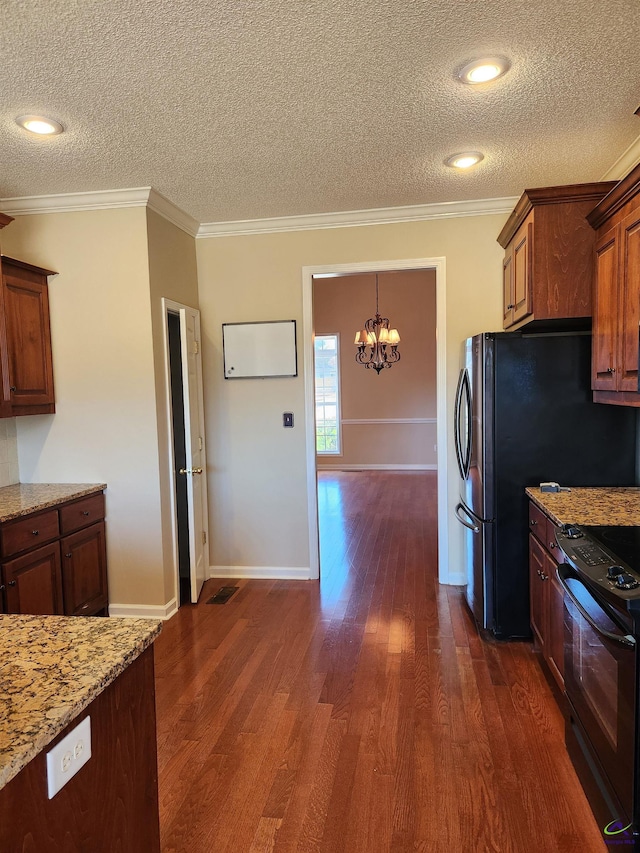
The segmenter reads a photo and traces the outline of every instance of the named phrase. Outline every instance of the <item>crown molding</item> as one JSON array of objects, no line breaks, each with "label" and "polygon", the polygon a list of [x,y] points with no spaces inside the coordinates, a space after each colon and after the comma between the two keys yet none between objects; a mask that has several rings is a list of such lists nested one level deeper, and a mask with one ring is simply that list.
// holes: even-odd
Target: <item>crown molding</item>
[{"label": "crown molding", "polygon": [[638,136],[601,178],[601,180],[619,180],[627,176],[631,170],[640,163],[640,136]]},{"label": "crown molding", "polygon": [[124,189],[49,195],[1,199],[0,206],[4,213],[14,216],[76,212],[137,207],[147,207],[192,236],[196,237],[199,223],[157,191],[151,187],[141,187]]},{"label": "crown molding", "polygon": [[414,221],[497,214],[509,214],[518,200],[516,197],[498,198],[406,206],[387,208],[292,216],[276,218],[206,223],[201,224],[197,235],[198,239],[204,238],[319,229],[400,223]]},{"label": "crown molding", "polygon": [[200,223],[160,193],[151,187],[148,199],[148,207],[155,212],[191,236],[196,237],[198,233]]},{"label": "crown molding", "polygon": [[137,188],[34,196],[2,199],[0,205],[4,211],[14,216],[109,209],[133,207],[143,207],[148,204],[151,187],[146,187]]}]

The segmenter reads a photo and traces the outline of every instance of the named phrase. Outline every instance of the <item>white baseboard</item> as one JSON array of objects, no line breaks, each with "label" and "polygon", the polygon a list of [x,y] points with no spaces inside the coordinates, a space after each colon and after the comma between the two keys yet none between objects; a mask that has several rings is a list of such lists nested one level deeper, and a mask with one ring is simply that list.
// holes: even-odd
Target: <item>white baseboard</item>
[{"label": "white baseboard", "polygon": [[455,572],[450,571],[448,579],[446,585],[461,586],[467,586],[467,577],[463,573]]},{"label": "white baseboard", "polygon": [[317,465],[317,471],[327,470],[346,471],[385,470],[394,471],[412,471],[437,470],[437,464],[345,464]]},{"label": "white baseboard", "polygon": [[209,578],[234,578],[257,579],[302,580],[309,580],[311,576],[309,567],[285,567],[251,566],[210,566]]},{"label": "white baseboard", "polygon": [[168,620],[178,611],[178,605],[176,599],[172,598],[166,605],[114,604],[109,605],[109,616],[137,618],[144,618]]}]

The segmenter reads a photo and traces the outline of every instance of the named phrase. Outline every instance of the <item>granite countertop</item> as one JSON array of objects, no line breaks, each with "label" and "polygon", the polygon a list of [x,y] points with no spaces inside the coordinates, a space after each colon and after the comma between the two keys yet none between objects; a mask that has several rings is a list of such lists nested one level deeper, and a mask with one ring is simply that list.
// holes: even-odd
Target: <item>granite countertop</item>
[{"label": "granite countertop", "polygon": [[156,620],[123,618],[4,615],[0,617],[0,789],[4,786],[38,754],[151,644],[160,631],[162,623]]},{"label": "granite countertop", "polygon": [[526,493],[556,524],[640,526],[640,487],[601,487],[595,488],[573,487],[570,492],[541,492],[539,487],[527,487]]},{"label": "granite countertop", "polygon": [[106,484],[18,484],[0,487],[0,524],[65,502],[103,491],[107,488]]}]

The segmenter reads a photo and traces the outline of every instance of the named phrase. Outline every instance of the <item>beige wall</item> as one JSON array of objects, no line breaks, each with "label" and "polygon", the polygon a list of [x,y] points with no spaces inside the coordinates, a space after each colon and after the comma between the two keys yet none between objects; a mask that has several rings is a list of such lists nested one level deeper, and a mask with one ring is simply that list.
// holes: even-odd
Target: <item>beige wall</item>
[{"label": "beige wall", "polygon": [[0,487],[14,484],[19,482],[19,468],[17,444],[17,435],[16,418],[8,418],[6,419],[0,419]]},{"label": "beige wall", "polygon": [[26,482],[106,482],[107,527],[110,597],[112,603],[163,605],[166,601],[163,566],[153,341],[151,322],[146,210],[142,208],[19,216],[2,233],[3,252],[60,272],[50,283],[50,304],[56,407],[56,414],[16,418],[21,481]]},{"label": "beige wall", "polygon": [[[495,240],[505,216],[484,216],[397,224],[196,240],[203,348],[210,498],[210,563],[214,566],[305,568],[309,566],[302,325],[302,267],[414,258],[446,257],[446,340],[447,412],[452,411],[461,339],[483,329],[499,328],[501,319],[501,251]],[[51,284],[51,315],[57,414],[17,419],[20,471],[22,481],[107,482],[108,541],[112,603],[165,605],[171,584],[167,564],[161,484],[165,436],[157,415],[164,405],[160,395],[158,301],[161,294],[189,304],[194,296],[193,258],[189,241],[142,208],[18,217],[2,234],[2,251],[61,272]],[[297,319],[299,377],[292,379],[224,381],[222,366],[221,323],[272,319]],[[448,543],[452,573],[462,572],[460,526],[450,525]],[[449,448],[447,474],[450,517],[457,493],[453,447]],[[282,427],[282,411],[294,411],[295,429]]]},{"label": "beige wall", "polygon": [[[341,456],[318,454],[317,467],[436,467],[436,283],[434,270],[404,270],[378,273],[381,315],[390,318],[391,328],[399,328],[401,361],[393,367],[377,373],[356,363],[353,338],[367,318],[375,315],[375,273],[315,279],[313,285],[313,308],[314,330],[316,334],[338,333],[340,337],[340,369],[342,420],[342,451]],[[426,423],[366,423],[366,421],[387,421],[430,420]]]},{"label": "beige wall", "polygon": [[[414,258],[446,258],[446,409],[450,421],[459,366],[461,340],[472,333],[501,327],[501,250],[495,239],[506,219],[502,214],[395,224],[202,239],[197,241],[200,306],[204,331],[203,352],[210,494],[216,496],[210,507],[211,561],[213,565],[309,567],[309,557],[302,328],[302,267]],[[295,379],[224,381],[222,368],[221,323],[273,319],[297,319],[299,376]],[[462,528],[454,523],[449,525],[449,558],[453,576],[463,578]],[[450,445],[447,458],[448,513],[451,518],[458,494],[454,450]],[[282,411],[294,411],[296,428],[284,430],[282,426]]]},{"label": "beige wall", "polygon": [[172,532],[172,517],[173,509],[170,497],[173,489],[173,478],[169,463],[169,428],[164,339],[165,319],[162,302],[162,297],[191,307],[198,308],[198,290],[195,239],[153,211],[147,209],[147,228],[150,296],[155,384],[161,506],[161,518],[164,585],[164,600],[168,602],[175,596],[176,568]]}]

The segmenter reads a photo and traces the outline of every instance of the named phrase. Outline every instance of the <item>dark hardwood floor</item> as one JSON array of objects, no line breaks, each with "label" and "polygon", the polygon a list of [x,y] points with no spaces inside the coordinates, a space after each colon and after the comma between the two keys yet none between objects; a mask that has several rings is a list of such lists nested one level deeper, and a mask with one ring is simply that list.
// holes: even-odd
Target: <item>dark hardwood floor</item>
[{"label": "dark hardwood floor", "polygon": [[308,853],[385,853],[391,851],[542,853],[607,850],[564,749],[563,720],[529,644],[480,641],[459,588],[437,585],[436,481],[433,473],[356,472],[320,475],[322,582],[233,580],[241,588],[225,606],[205,603],[225,581],[208,581],[198,606],[185,606],[166,624],[156,646],[162,853]]}]

